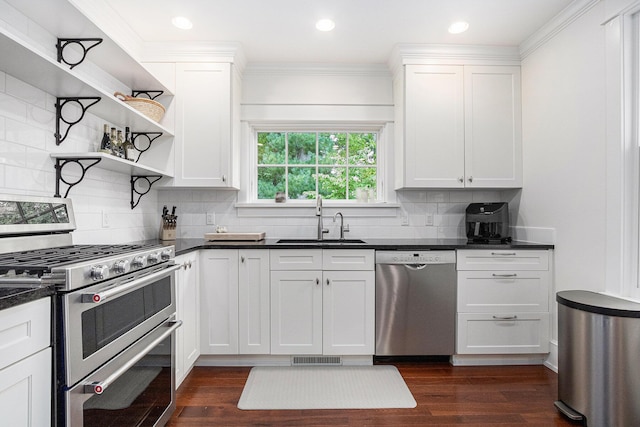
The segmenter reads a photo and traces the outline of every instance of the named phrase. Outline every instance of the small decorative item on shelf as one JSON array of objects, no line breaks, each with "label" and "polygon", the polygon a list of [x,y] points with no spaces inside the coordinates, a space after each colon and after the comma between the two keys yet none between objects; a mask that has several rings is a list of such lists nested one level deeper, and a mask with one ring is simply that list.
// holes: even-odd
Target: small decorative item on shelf
[{"label": "small decorative item on shelf", "polygon": [[275,202],[278,203],[285,203],[286,201],[286,194],[283,192],[278,191],[275,195]]},{"label": "small decorative item on shelf", "polygon": [[158,102],[150,99],[133,97],[116,91],[113,95],[124,102],[128,105],[154,121],[159,122],[163,118],[165,111],[164,106]]},{"label": "small decorative item on shelf", "polygon": [[131,161],[136,161],[137,157],[137,152],[133,143],[130,138],[130,128],[126,126],[125,131],[125,139],[123,144],[124,158]]},{"label": "small decorative item on shelf", "polygon": [[164,241],[176,239],[176,235],[177,215],[175,215],[176,209],[174,205],[170,215],[166,206],[164,206],[163,211],[161,224],[160,231],[160,239]]},{"label": "small decorative item on shelf", "polygon": [[103,127],[103,134],[101,142],[98,151],[104,153],[111,154],[111,143],[109,133],[109,125],[105,123]]}]

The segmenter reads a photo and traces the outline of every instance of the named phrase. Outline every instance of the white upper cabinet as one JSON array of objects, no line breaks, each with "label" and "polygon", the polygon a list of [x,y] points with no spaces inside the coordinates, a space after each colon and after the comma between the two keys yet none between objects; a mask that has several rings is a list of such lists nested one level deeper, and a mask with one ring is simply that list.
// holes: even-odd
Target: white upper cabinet
[{"label": "white upper cabinet", "polygon": [[239,97],[240,83],[231,63],[177,63],[176,68],[176,101],[175,174],[173,185],[180,187],[215,187],[234,188],[237,184],[238,167],[234,167],[233,151],[238,144],[239,117]]},{"label": "white upper cabinet", "polygon": [[521,96],[520,67],[506,66],[464,66],[465,106],[465,186],[485,188],[509,188],[522,186],[522,150],[521,127]]},{"label": "white upper cabinet", "polygon": [[398,124],[396,147],[396,188],[516,188],[522,186],[520,70],[517,66],[407,65],[394,83],[396,115]]}]

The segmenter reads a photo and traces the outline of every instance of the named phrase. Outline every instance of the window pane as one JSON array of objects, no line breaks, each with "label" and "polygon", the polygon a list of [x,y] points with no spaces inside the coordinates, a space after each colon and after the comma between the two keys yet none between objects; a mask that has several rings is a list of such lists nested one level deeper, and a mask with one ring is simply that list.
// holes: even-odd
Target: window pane
[{"label": "window pane", "polygon": [[268,133],[258,133],[258,164],[285,164],[285,133]]},{"label": "window pane", "polygon": [[290,164],[315,164],[316,158],[316,133],[288,133],[288,158]]},{"label": "window pane", "polygon": [[377,161],[376,144],[376,134],[372,133],[351,133],[348,140],[349,148],[349,165],[357,165],[368,166],[375,165]]},{"label": "window pane", "polygon": [[346,200],[346,168],[326,168],[319,168],[318,181],[319,192],[322,197],[326,199],[339,200]]},{"label": "window pane", "polygon": [[258,167],[258,199],[275,199],[275,195],[277,191],[285,191],[285,167]]},{"label": "window pane", "polygon": [[318,163],[332,165],[344,165],[346,161],[347,146],[346,142],[347,136],[345,133],[320,133],[318,140]]},{"label": "window pane", "polygon": [[[359,188],[372,190],[376,193],[377,180],[376,176],[377,170],[376,168],[349,168],[349,199],[356,199],[356,190]],[[376,197],[373,198],[375,201]]]},{"label": "window pane", "polygon": [[288,199],[314,199],[316,196],[315,171],[315,167],[294,167],[289,168],[288,177]]}]

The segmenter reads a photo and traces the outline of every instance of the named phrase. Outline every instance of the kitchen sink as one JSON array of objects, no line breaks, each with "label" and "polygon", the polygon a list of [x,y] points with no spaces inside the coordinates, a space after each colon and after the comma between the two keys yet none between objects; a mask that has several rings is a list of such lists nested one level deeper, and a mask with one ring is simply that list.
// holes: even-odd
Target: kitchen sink
[{"label": "kitchen sink", "polygon": [[324,239],[320,240],[316,239],[281,239],[276,242],[278,244],[365,244],[366,242],[362,240],[358,239]]}]

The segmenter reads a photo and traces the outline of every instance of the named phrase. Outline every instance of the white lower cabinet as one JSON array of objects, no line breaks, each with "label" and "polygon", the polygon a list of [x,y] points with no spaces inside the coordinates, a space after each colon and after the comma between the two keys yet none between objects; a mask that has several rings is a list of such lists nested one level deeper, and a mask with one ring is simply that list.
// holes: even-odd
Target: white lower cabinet
[{"label": "white lower cabinet", "polygon": [[201,313],[201,353],[205,355],[265,354],[270,352],[269,327],[269,251],[262,249],[251,250],[213,249],[201,251],[200,289],[201,293],[200,309]]},{"label": "white lower cabinet", "polygon": [[271,250],[271,354],[373,355],[374,351],[375,329],[375,277],[372,250],[332,250],[311,249],[307,250]]},{"label": "white lower cabinet", "polygon": [[51,298],[44,298],[0,311],[0,376],[0,413],[2,413],[2,425],[13,426],[29,426],[38,427],[51,425],[52,414],[51,409],[52,378],[51,327]]},{"label": "white lower cabinet", "polygon": [[183,267],[176,272],[176,317],[183,322],[182,326],[176,330],[176,389],[180,385],[195,363],[200,354],[199,307],[199,276],[198,272],[199,260],[197,251],[174,258],[175,262]]},{"label": "white lower cabinet", "polygon": [[457,255],[458,280],[457,315],[457,335],[456,354],[532,354],[549,352],[550,318],[550,286],[549,255],[548,251],[531,250],[458,250]]}]

